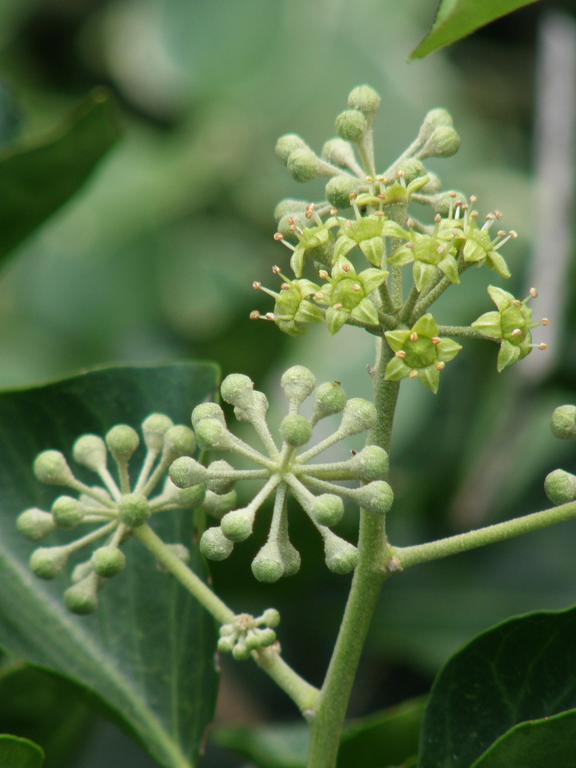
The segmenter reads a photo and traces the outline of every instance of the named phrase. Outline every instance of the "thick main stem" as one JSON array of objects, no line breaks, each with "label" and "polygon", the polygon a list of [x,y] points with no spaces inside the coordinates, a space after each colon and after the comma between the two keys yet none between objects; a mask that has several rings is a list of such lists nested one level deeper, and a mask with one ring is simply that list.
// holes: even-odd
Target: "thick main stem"
[{"label": "thick main stem", "polygon": [[[383,519],[362,510],[360,514],[360,528],[358,544],[359,561],[355,571],[343,619],[324,683],[315,717],[312,723],[308,768],[332,768],[336,765],[340,738],[356,673],[374,612],[376,608],[382,585],[386,577],[384,565],[389,556]],[[378,414],[378,422],[371,436],[371,442],[384,448],[389,448],[393,420],[399,388],[398,382],[384,381],[385,369],[392,353],[384,342],[375,375],[375,403]]]}]

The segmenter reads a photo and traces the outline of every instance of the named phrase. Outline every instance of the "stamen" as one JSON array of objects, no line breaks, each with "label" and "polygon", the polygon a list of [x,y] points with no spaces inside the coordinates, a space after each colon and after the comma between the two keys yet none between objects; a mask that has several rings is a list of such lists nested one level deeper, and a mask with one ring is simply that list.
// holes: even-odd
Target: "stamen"
[{"label": "stamen", "polygon": [[437,362],[435,367],[438,372],[445,370],[446,364],[444,361],[441,361]]},{"label": "stamen", "polygon": [[411,342],[417,342],[419,337],[418,338],[418,334],[416,332],[412,332],[409,337]]}]

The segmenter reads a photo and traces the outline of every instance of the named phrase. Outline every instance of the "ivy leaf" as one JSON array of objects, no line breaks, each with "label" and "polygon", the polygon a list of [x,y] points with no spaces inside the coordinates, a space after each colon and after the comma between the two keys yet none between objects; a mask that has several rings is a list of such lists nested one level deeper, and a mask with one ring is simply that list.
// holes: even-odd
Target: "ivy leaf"
[{"label": "ivy leaf", "polygon": [[434,23],[430,31],[411,54],[411,59],[422,58],[465,37],[481,27],[520,8],[535,2],[537,0],[441,0]]},{"label": "ivy leaf", "polygon": [[542,766],[568,766],[573,763],[575,754],[576,710],[571,710],[553,717],[521,723],[510,730],[499,739],[473,764],[472,768],[510,768],[510,766],[522,766],[522,768],[542,768]]},{"label": "ivy leaf", "polygon": [[0,735],[0,766],[4,766],[7,768],[42,768],[44,761],[44,754],[41,748],[33,742],[28,740],[9,735]]},{"label": "ivy leaf", "polygon": [[[554,716],[576,707],[576,608],[564,612],[536,613],[509,620],[478,636],[451,659],[440,673],[433,687],[422,730],[419,768],[468,768],[499,738],[519,724]],[[512,761],[508,765],[529,765]]]},{"label": "ivy leaf", "polygon": [[14,145],[0,151],[0,263],[18,245],[82,188],[100,160],[119,139],[120,131],[110,99],[104,90],[98,89],[91,94],[66,120],[52,135],[33,145]]},{"label": "ivy leaf", "polygon": [[[213,620],[173,579],[156,568],[153,560],[136,540],[126,543],[127,569],[102,590],[100,607],[93,616],[75,617],[64,608],[63,592],[69,582],[63,575],[53,582],[42,582],[31,573],[27,563],[34,546],[15,531],[15,517],[26,506],[46,507],[57,493],[37,484],[30,467],[36,453],[51,446],[68,454],[75,438],[84,432],[104,433],[118,421],[136,426],[152,411],[162,411],[179,423],[188,423],[192,407],[216,393],[217,369],[208,363],[180,363],[155,367],[101,369],[42,387],[0,394],[0,579],[0,644],[16,656],[70,678],[96,694],[116,714],[163,768],[187,768],[194,766],[206,725],[212,718],[218,680],[214,667],[215,629]],[[194,523],[189,512],[159,516],[153,527],[166,542],[183,542],[191,549],[192,566],[199,575],[206,573],[194,541]]]}]

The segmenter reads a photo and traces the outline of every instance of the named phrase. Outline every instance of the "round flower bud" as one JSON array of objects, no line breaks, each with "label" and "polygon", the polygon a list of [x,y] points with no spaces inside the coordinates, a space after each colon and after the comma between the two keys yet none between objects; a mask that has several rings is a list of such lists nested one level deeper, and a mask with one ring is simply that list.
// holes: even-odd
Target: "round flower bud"
[{"label": "round flower bud", "polygon": [[251,651],[255,650],[263,646],[262,639],[259,630],[255,629],[250,629],[246,634],[245,641],[246,647]]},{"label": "round flower bud", "polygon": [[460,147],[460,139],[459,135],[454,128],[447,126],[442,126],[435,129],[425,144],[420,154],[421,158],[432,157],[448,157],[456,154]]},{"label": "round flower bud", "polygon": [[420,192],[427,194],[431,194],[438,193],[442,188],[442,182],[439,176],[434,173],[429,171],[425,171],[428,178],[428,180],[425,186],[421,188]]},{"label": "round flower bud", "polygon": [[377,419],[377,414],[375,406],[370,401],[360,398],[352,398],[346,402],[341,424],[339,430],[343,435],[353,435],[371,429],[375,426]]},{"label": "round flower bud", "polygon": [[312,372],[307,368],[300,365],[296,365],[286,370],[281,378],[281,386],[286,397],[290,401],[300,404],[313,392],[316,385],[316,380]]},{"label": "round flower bud", "polygon": [[277,638],[276,634],[273,629],[269,628],[265,628],[261,629],[257,629],[254,631],[258,639],[259,647],[267,647],[274,644],[276,642]]},{"label": "round flower bud", "polygon": [[468,203],[466,197],[463,193],[451,190],[434,196],[433,209],[435,213],[444,216],[448,215],[451,209],[454,210],[454,206],[458,204],[464,205]]},{"label": "round flower bud", "polygon": [[287,164],[289,157],[295,150],[308,149],[306,142],[299,136],[293,133],[289,133],[282,136],[277,140],[275,148],[275,153],[282,163]]},{"label": "round flower bud", "polygon": [[343,575],[351,572],[356,567],[358,560],[358,553],[355,546],[328,531],[324,539],[325,561],[328,568],[334,572]]},{"label": "round flower bud", "polygon": [[280,615],[277,609],[273,608],[270,608],[265,610],[260,618],[263,624],[269,627],[274,628],[278,626],[280,622]]},{"label": "round flower bud", "polygon": [[93,570],[93,565],[91,559],[90,559],[76,565],[72,570],[71,579],[73,583],[77,583],[87,577]]},{"label": "round flower bud", "polygon": [[160,451],[163,447],[165,434],[173,425],[172,420],[165,414],[155,413],[148,416],[142,423],[142,430],[146,447],[152,451]]},{"label": "round flower bud", "polygon": [[317,421],[328,416],[342,412],[346,405],[347,400],[345,391],[339,382],[325,382],[316,389],[315,397],[314,420]]},{"label": "round flower bud", "polygon": [[174,484],[181,489],[190,487],[202,483],[206,483],[208,479],[208,470],[197,461],[187,456],[182,456],[174,461],[170,466],[169,471],[170,478]]},{"label": "round flower bud", "polygon": [[254,385],[252,381],[248,376],[241,374],[229,374],[223,381],[221,385],[221,395],[223,400],[231,405],[243,408],[252,405],[254,398]]},{"label": "round flower bud", "polygon": [[207,469],[208,473],[208,490],[218,494],[226,494],[232,490],[236,482],[234,478],[218,477],[218,475],[231,473],[235,470],[226,460],[218,460],[211,463]]},{"label": "round flower bud", "polygon": [[317,523],[325,526],[332,527],[339,523],[344,513],[344,504],[341,498],[333,494],[323,494],[315,498],[311,508],[311,513]]},{"label": "round flower bud", "polygon": [[275,207],[273,216],[277,222],[285,216],[290,216],[299,213],[303,214],[308,208],[310,204],[308,201],[287,198],[281,201]]},{"label": "round flower bud", "polygon": [[238,636],[238,629],[234,623],[228,623],[222,625],[219,630],[219,635],[222,637],[229,637],[231,636],[235,638]]},{"label": "round flower bud", "polygon": [[68,465],[64,456],[61,452],[54,450],[46,450],[39,454],[34,461],[33,470],[36,477],[39,482],[49,485],[61,485],[66,486],[74,483],[74,477]]},{"label": "round flower bud", "polygon": [[94,612],[98,606],[98,582],[95,574],[91,574],[68,589],[64,592],[64,600],[67,608],[72,612],[82,615],[86,615]]},{"label": "round flower bud", "polygon": [[299,447],[305,445],[310,439],[312,435],[312,425],[304,416],[293,414],[287,416],[282,420],[279,431],[282,438],[287,444],[293,447]]},{"label": "round flower bud", "polygon": [[338,134],[342,139],[356,143],[360,142],[364,136],[368,128],[368,123],[365,116],[361,111],[354,109],[350,109],[339,114],[336,119],[336,130]]},{"label": "round flower bud", "polygon": [[225,426],[220,422],[213,419],[203,419],[196,427],[196,434],[200,447],[204,449],[212,449],[225,450],[230,447],[231,441],[230,434]]},{"label": "round flower bud", "polygon": [[202,535],[199,546],[203,556],[210,560],[219,561],[223,561],[232,553],[234,545],[232,541],[225,537],[219,526],[208,528]]},{"label": "round flower bud", "polygon": [[279,550],[284,566],[284,576],[287,577],[295,575],[299,571],[301,563],[301,558],[299,553],[289,540],[279,540],[278,545]]},{"label": "round flower bud", "polygon": [[284,565],[276,543],[272,542],[267,542],[260,550],[252,562],[251,567],[253,575],[258,581],[266,583],[272,583],[277,581],[284,575]]},{"label": "round flower bud", "polygon": [[204,512],[217,519],[221,519],[222,516],[234,509],[237,505],[237,493],[233,490],[224,494],[219,494],[208,490],[205,495],[201,508]]},{"label": "round flower bud", "polygon": [[72,454],[75,461],[89,469],[96,472],[106,467],[107,454],[105,442],[101,437],[93,434],[86,434],[78,438],[74,444]]},{"label": "round flower bud", "polygon": [[350,200],[350,196],[357,193],[359,188],[359,184],[357,180],[348,176],[338,175],[329,179],[325,187],[325,195],[327,200],[334,206],[340,209],[345,209],[349,208],[351,204]]},{"label": "round flower bud", "polygon": [[119,516],[121,521],[130,528],[135,528],[142,525],[147,522],[150,517],[151,513],[147,499],[142,494],[136,493],[131,493],[123,496],[118,504]]},{"label": "round flower bud", "polygon": [[310,226],[310,221],[306,219],[305,214],[297,213],[295,214],[286,214],[278,221],[277,228],[278,232],[280,232],[287,241],[297,241],[297,238],[293,230],[293,223],[302,230]]},{"label": "round flower bud", "polygon": [[19,532],[27,538],[33,541],[40,541],[55,530],[55,522],[51,514],[37,508],[31,508],[22,512],[17,518],[16,525]]},{"label": "round flower bud", "polygon": [[545,493],[553,504],[557,505],[570,502],[576,500],[576,476],[563,470],[557,469],[548,474],[545,480]]},{"label": "round flower bud", "polygon": [[67,529],[71,529],[77,526],[82,520],[85,513],[81,503],[78,499],[64,495],[58,497],[53,504],[51,510],[54,521],[59,528]]},{"label": "round flower bud", "polygon": [[118,548],[110,546],[102,546],[93,552],[91,559],[95,572],[102,577],[112,577],[118,574],[124,570],[126,563],[126,558],[123,552]]},{"label": "round flower bud", "polygon": [[234,637],[225,636],[224,637],[220,637],[217,644],[217,648],[219,652],[224,653],[232,653],[235,644]]},{"label": "round flower bud", "polygon": [[380,107],[381,102],[381,98],[375,89],[366,84],[357,86],[351,90],[348,96],[348,105],[351,109],[358,110],[366,114],[373,114],[377,112]]},{"label": "round flower bud", "polygon": [[556,408],[553,413],[551,421],[551,428],[553,435],[561,439],[572,439],[576,438],[576,405],[563,405]]},{"label": "round flower bud", "polygon": [[122,424],[115,426],[109,430],[105,437],[105,441],[109,451],[115,460],[120,463],[125,463],[129,461],[138,448],[140,443],[140,439],[138,433],[132,427]]},{"label": "round flower bud", "polygon": [[424,176],[426,174],[426,170],[422,162],[416,158],[410,157],[400,162],[396,168],[397,170],[402,172],[407,182],[409,182],[418,177]]},{"label": "round flower bud", "polygon": [[320,174],[321,168],[321,164],[320,160],[314,152],[308,148],[294,150],[289,156],[287,162],[287,168],[292,177],[299,182],[306,182],[317,178]]},{"label": "round flower bud", "polygon": [[252,533],[253,528],[254,514],[252,511],[244,509],[238,509],[229,512],[222,517],[221,524],[221,529],[226,538],[233,542],[241,542],[248,538]]},{"label": "round flower bud", "polygon": [[350,464],[358,475],[358,479],[364,482],[368,482],[382,479],[387,475],[389,468],[389,460],[387,452],[379,446],[372,445],[366,447],[359,452],[350,460]]},{"label": "round flower bud", "polygon": [[250,658],[250,650],[247,646],[245,642],[241,641],[237,641],[232,650],[232,655],[235,660],[245,660]]},{"label": "round flower bud", "polygon": [[200,422],[206,419],[213,419],[219,422],[225,426],[225,421],[224,412],[219,404],[211,402],[210,402],[200,404],[193,409],[191,419],[192,425],[195,429]]},{"label": "round flower bud", "polygon": [[53,547],[41,547],[33,552],[30,559],[30,566],[35,575],[43,579],[49,580],[54,578],[60,574],[66,566],[68,559],[68,549],[64,546],[57,546]]},{"label": "round flower bud", "polygon": [[168,495],[177,506],[181,508],[191,509],[198,506],[203,503],[206,492],[206,485],[201,483],[184,488],[179,488],[173,484],[169,479],[164,489],[163,493]]},{"label": "round flower bud", "polygon": [[321,157],[331,164],[347,167],[351,164],[355,164],[356,162],[354,151],[350,143],[338,138],[334,138],[325,142],[321,151]]},{"label": "round flower bud", "polygon": [[190,428],[183,425],[176,425],[169,428],[166,432],[164,438],[163,457],[168,460],[191,456],[196,451],[196,441],[194,433]]},{"label": "round flower bud", "polygon": [[446,126],[451,127],[453,124],[453,119],[447,110],[442,108],[436,108],[429,111],[426,115],[419,131],[418,138],[421,142],[427,141],[436,128]]},{"label": "round flower bud", "polygon": [[392,489],[388,483],[382,480],[376,480],[356,490],[355,497],[358,503],[365,509],[373,514],[384,515],[389,511],[393,503],[394,497]]}]

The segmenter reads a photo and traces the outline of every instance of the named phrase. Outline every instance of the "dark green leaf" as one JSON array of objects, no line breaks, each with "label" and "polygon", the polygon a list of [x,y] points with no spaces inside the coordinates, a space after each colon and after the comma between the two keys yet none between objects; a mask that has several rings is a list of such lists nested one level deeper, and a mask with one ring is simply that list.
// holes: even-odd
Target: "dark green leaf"
[{"label": "dark green leaf", "polygon": [[440,673],[433,687],[424,721],[419,768],[469,768],[499,737],[519,723],[553,716],[576,706],[576,608],[564,612],[537,613],[515,618],[487,631],[476,638],[452,658]]},{"label": "dark green leaf", "polygon": [[510,730],[499,739],[474,763],[473,768],[509,768],[513,766],[522,766],[522,768],[541,768],[545,766],[568,766],[573,765],[576,752],[576,710],[571,710],[553,717],[521,723]]},{"label": "dark green leaf", "polygon": [[305,768],[308,748],[308,727],[303,723],[288,723],[255,728],[245,727],[217,729],[213,736],[215,742],[247,759],[258,768]]},{"label": "dark green leaf", "polygon": [[39,746],[28,740],[9,735],[0,735],[0,766],[7,768],[41,768],[44,762],[44,755],[42,750]]},{"label": "dark green leaf", "polygon": [[526,5],[536,2],[536,0],[441,0],[433,26],[431,30],[412,53],[411,58],[421,58],[466,36],[483,26]]},{"label": "dark green leaf", "polygon": [[[31,462],[38,451],[51,446],[68,452],[76,436],[86,432],[105,433],[114,423],[125,422],[137,426],[148,413],[162,410],[179,423],[188,423],[192,406],[214,394],[217,377],[216,367],[205,363],[182,363],[157,367],[102,369],[47,386],[25,391],[6,392],[0,395],[0,581],[0,644],[16,655],[75,680],[100,696],[136,735],[160,765],[169,768],[186,768],[194,763],[205,728],[213,713],[217,680],[213,660],[215,637],[214,622],[171,577],[157,570],[152,559],[135,540],[126,544],[128,568],[102,591],[101,606],[93,616],[74,618],[63,606],[62,592],[69,582],[63,575],[54,582],[42,582],[31,574],[27,562],[33,546],[16,532],[13,521],[20,510],[31,505],[45,506],[55,494],[47,495],[32,476]],[[193,544],[194,528],[191,514],[165,515],[153,525],[167,542],[185,542],[192,551],[192,566],[201,574],[205,570]]]},{"label": "dark green leaf", "polygon": [[110,100],[103,90],[97,90],[48,138],[31,146],[23,145],[5,149],[0,154],[0,262],[20,243],[81,189],[100,160],[119,139],[120,133]]}]

